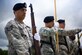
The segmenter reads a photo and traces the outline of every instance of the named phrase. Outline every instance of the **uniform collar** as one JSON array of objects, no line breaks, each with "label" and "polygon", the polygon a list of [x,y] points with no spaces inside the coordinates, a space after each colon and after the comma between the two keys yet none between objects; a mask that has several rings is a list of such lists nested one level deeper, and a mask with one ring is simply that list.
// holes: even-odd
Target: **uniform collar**
[{"label": "uniform collar", "polygon": [[59,28],[59,30],[65,30],[63,28]]},{"label": "uniform collar", "polygon": [[14,19],[18,26],[22,28],[26,28],[27,27],[24,23],[24,22],[21,23],[15,19]]}]

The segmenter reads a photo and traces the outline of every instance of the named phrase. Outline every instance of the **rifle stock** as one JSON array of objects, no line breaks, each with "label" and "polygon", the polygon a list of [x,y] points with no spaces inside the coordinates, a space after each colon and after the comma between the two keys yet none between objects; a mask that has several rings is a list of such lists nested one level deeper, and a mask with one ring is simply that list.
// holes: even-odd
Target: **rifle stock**
[{"label": "rifle stock", "polygon": [[[30,4],[30,7],[29,5],[31,12],[31,19],[32,31],[33,37],[35,33],[37,33],[35,23],[34,16],[33,7],[32,9],[32,4]],[[35,51],[35,55],[41,55],[40,50],[39,41],[35,40],[34,37],[33,38]]]}]

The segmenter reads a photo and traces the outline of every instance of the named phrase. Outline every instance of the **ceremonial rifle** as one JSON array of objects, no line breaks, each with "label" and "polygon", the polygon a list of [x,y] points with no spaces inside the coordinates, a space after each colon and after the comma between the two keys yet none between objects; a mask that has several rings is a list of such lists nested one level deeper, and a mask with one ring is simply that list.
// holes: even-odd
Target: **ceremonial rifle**
[{"label": "ceremonial rifle", "polygon": [[35,51],[35,55],[41,55],[40,50],[40,48],[39,41],[34,39],[34,34],[37,33],[35,23],[34,16],[33,7],[32,9],[32,4],[30,4],[30,7],[29,5],[31,12],[31,19],[32,31],[34,44]]}]

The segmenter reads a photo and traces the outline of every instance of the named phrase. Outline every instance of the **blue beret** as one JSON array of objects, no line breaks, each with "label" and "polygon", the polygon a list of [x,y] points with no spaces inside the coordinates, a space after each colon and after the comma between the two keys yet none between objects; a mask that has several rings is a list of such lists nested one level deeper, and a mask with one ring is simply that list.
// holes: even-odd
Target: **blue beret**
[{"label": "blue beret", "polygon": [[18,3],[14,5],[13,10],[16,11],[22,8],[26,8],[26,6],[27,8],[26,3]]},{"label": "blue beret", "polygon": [[61,19],[56,22],[60,23],[65,23],[65,20]]},{"label": "blue beret", "polygon": [[54,16],[48,16],[44,18],[44,23],[48,23],[54,20]]}]

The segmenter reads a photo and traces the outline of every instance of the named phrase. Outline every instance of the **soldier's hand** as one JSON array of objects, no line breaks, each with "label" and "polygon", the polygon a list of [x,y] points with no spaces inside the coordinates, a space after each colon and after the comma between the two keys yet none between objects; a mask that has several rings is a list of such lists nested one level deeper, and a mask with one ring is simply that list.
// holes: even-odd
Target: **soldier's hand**
[{"label": "soldier's hand", "polygon": [[36,34],[35,32],[34,39],[40,41],[40,36],[37,32]]},{"label": "soldier's hand", "polygon": [[57,22],[55,22],[54,27],[54,29],[58,30],[59,26],[59,23]]}]

